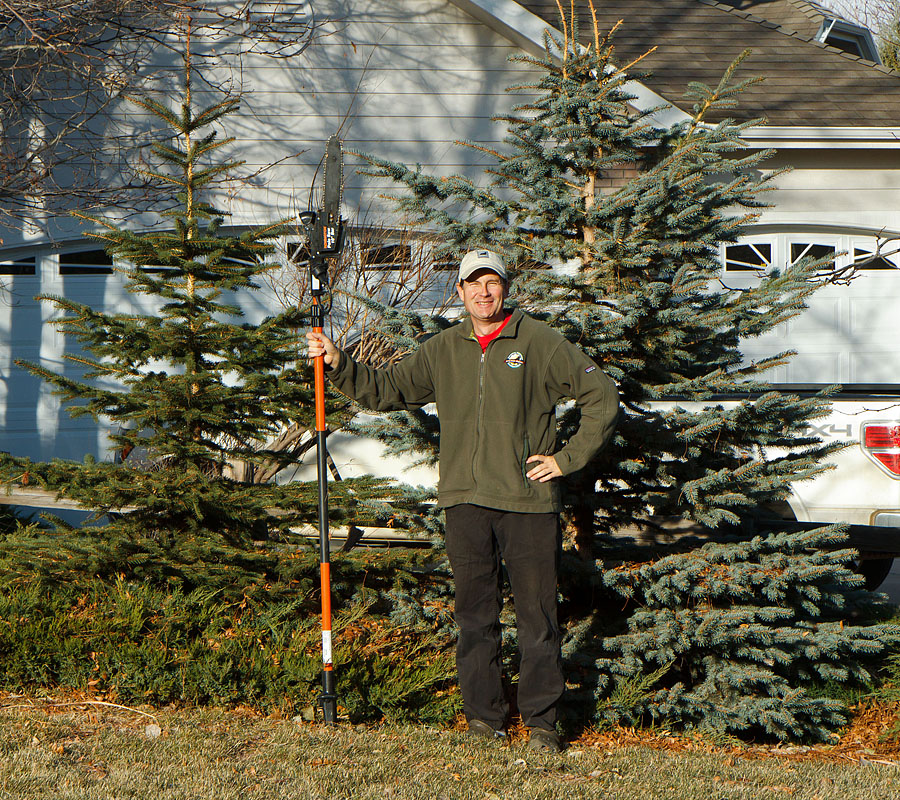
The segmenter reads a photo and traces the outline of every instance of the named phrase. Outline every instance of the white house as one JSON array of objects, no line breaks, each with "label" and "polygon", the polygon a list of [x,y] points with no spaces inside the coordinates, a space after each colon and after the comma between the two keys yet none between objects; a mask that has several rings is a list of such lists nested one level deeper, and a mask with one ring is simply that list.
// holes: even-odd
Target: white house
[{"label": "white house", "polygon": [[[539,53],[544,30],[558,23],[556,0],[319,0],[312,2],[252,3],[261,12],[316,14],[317,39],[298,56],[280,60],[255,52],[228,54],[195,34],[193,52],[210,57],[220,75],[236,80],[243,94],[242,112],[229,123],[228,133],[237,138],[233,151],[257,177],[223,198],[234,225],[261,223],[305,209],[311,182],[328,136],[339,131],[347,149],[367,151],[436,171],[479,176],[483,155],[455,144],[461,139],[492,146],[503,140],[504,128],[491,119],[509,108],[505,87],[529,80],[529,68],[507,59],[521,51]],[[735,116],[767,119],[746,137],[754,147],[777,149],[770,166],[792,166],[745,242],[723,251],[723,279],[736,285],[754,280],[754,269],[783,264],[806,253],[833,254],[838,266],[875,251],[877,237],[900,235],[900,77],[877,64],[870,33],[805,0],[595,0],[602,28],[623,21],[615,40],[620,63],[629,63],[649,50],[632,85],[639,107],[657,107],[660,124],[685,117],[684,89],[691,80],[714,84],[745,47],[752,50],[739,75],[766,77],[746,90]],[[72,217],[43,215],[0,231],[0,421],[3,427],[2,449],[40,459],[106,457],[103,433],[85,419],[71,420],[45,386],[13,363],[21,357],[61,370],[67,345],[46,321],[51,310],[34,302],[36,293],[61,294],[105,308],[120,308],[128,302],[118,277]],[[895,333],[893,299],[900,295],[900,271],[877,259],[852,286],[833,286],[821,292],[812,309],[769,340],[748,344],[748,357],[783,348],[785,336],[804,355],[774,377],[783,384],[853,384],[875,390],[897,386],[900,340]],[[344,204],[350,218],[382,222],[388,213],[378,194],[395,188],[366,182],[348,158]],[[168,52],[154,68],[158,87],[174,95],[180,69]],[[146,119],[130,110],[118,122],[133,129],[136,140],[147,138]],[[590,31],[590,8],[579,0],[582,31]],[[248,310],[251,317],[265,315],[270,296]],[[152,217],[138,215],[129,224],[157,224]]]}]

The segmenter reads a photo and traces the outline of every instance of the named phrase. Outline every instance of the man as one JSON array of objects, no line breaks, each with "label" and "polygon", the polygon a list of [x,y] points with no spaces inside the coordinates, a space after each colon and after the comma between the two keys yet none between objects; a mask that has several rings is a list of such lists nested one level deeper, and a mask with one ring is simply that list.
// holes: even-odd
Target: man
[{"label": "man", "polygon": [[[557,478],[585,467],[612,435],[618,407],[616,386],[585,354],[553,329],[517,310],[505,310],[509,279],[502,258],[490,250],[469,251],[460,263],[457,291],[469,317],[423,342],[416,352],[388,369],[373,369],[357,363],[322,334],[307,333],[310,358],[322,355],[336,389],[375,411],[414,409],[435,401],[441,426],[438,501],[446,516],[446,546],[455,581],[455,615],[459,630],[457,665],[469,732],[480,736],[503,737],[507,708],[502,685],[500,656],[501,560],[505,562],[514,598],[521,661],[517,703],[533,749],[555,751],[562,749],[555,728],[558,702],[564,691],[556,607],[560,501]],[[573,398],[581,409],[580,427],[563,448],[556,449],[556,405],[565,398]]]}]

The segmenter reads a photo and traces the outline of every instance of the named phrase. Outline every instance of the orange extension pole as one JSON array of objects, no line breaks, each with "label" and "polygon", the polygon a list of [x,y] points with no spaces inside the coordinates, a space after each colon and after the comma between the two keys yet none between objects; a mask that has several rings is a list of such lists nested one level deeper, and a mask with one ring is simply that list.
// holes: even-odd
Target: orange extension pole
[{"label": "orange extension pole", "polygon": [[[336,699],[332,649],[331,589],[329,529],[327,492],[328,488],[325,403],[325,372],[324,355],[314,358],[315,421],[317,444],[318,507],[319,529],[321,597],[322,650],[323,671],[322,678],[323,692],[321,698],[324,720],[328,724],[336,722]],[[312,330],[318,333],[323,333],[323,309],[318,296],[312,298]]]},{"label": "orange extension pole", "polygon": [[[342,188],[342,152],[340,138],[335,134],[328,139],[324,161],[323,207],[316,213],[309,210],[299,216],[308,231],[312,330],[317,333],[323,333],[324,316],[331,306],[328,282],[328,261],[340,256],[344,240],[344,223],[340,215]],[[324,355],[314,358],[315,421],[317,442],[318,508],[319,527],[322,622],[322,659],[323,663],[321,704],[325,723],[334,724],[337,718],[337,703],[332,648],[331,574],[330,569],[328,495],[328,458],[326,440],[325,387],[325,364]],[[328,309],[323,306],[323,294],[329,296]]]}]

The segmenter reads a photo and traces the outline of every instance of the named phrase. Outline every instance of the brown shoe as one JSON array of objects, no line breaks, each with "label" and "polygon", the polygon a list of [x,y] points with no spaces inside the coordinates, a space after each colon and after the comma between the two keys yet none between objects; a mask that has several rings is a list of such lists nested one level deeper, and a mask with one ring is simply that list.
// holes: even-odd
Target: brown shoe
[{"label": "brown shoe", "polygon": [[496,729],[492,727],[487,723],[481,720],[476,719],[468,721],[468,735],[478,737],[492,739],[505,739],[506,734],[503,729]]},{"label": "brown shoe", "polygon": [[563,748],[562,743],[556,731],[537,728],[530,728],[529,733],[528,748],[535,751],[551,753],[559,753]]}]

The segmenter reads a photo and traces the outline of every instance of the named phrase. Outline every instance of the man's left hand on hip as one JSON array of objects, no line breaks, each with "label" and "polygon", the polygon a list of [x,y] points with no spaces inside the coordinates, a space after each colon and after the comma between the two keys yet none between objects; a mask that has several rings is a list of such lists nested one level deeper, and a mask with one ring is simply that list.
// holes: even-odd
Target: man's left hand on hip
[{"label": "man's left hand on hip", "polygon": [[553,455],[532,455],[526,460],[526,464],[537,463],[526,474],[529,479],[541,482],[546,482],[563,475]]}]

